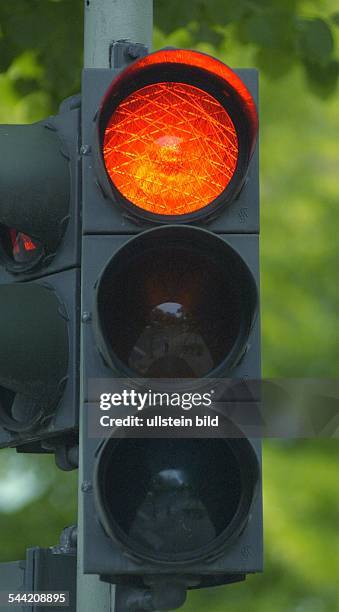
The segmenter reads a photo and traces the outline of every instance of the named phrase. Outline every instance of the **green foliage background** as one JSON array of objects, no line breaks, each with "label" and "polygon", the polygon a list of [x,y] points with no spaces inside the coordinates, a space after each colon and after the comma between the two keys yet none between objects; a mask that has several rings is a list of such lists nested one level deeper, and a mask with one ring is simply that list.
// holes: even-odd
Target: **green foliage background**
[{"label": "green foliage background", "polygon": [[[337,302],[336,273],[336,242],[339,115],[337,93],[338,66],[337,45],[339,10],[333,0],[155,0],[155,21],[154,48],[169,45],[195,48],[216,55],[232,67],[256,66],[260,69],[261,173],[261,261],[263,360],[264,375],[268,377],[336,377],[338,341],[335,332]],[[338,565],[338,514],[337,443],[333,440],[306,440],[297,442],[265,441],[264,453],[265,574],[248,578],[246,583],[190,594],[186,611],[237,612],[333,612],[336,608]],[[0,122],[18,123],[38,120],[56,110],[61,100],[79,90],[82,58],[82,0],[1,0],[0,5]],[[0,457],[0,560],[23,558],[26,547],[33,545],[47,546],[55,543],[62,528],[76,520],[76,473],[61,473],[55,468],[52,458],[16,455],[13,451],[2,451]]]}]

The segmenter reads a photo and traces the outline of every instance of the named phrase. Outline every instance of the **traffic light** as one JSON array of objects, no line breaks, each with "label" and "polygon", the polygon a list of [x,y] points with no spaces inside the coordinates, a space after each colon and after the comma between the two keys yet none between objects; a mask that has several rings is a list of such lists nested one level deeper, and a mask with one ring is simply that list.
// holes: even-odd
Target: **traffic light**
[{"label": "traffic light", "polygon": [[[80,262],[78,174],[79,98],[71,98],[62,103],[59,115],[31,125],[0,125],[0,149],[2,161],[0,175],[0,447],[14,446],[23,451],[53,451],[74,439],[78,421],[79,317],[80,277],[79,272]],[[65,455],[60,461],[67,468]]]},{"label": "traffic light", "polygon": [[[130,399],[144,393],[145,403],[134,410],[134,416],[170,414],[160,403],[159,395],[184,397],[189,391],[203,392],[231,380],[260,379],[259,274],[259,193],[257,131],[257,73],[247,69],[234,71],[216,59],[191,50],[165,49],[140,58],[123,69],[84,69],[82,93],[82,160],[83,181],[82,204],[82,408],[84,412],[83,453],[84,475],[80,496],[84,512],[84,570],[110,582],[151,587],[159,608],[162,595],[171,583],[175,591],[236,581],[262,568],[261,440],[246,437],[234,416],[225,429],[196,438],[182,428],[180,436],[166,433],[166,427],[153,430],[153,435],[116,426],[107,434],[103,427],[95,433],[92,426],[104,409],[112,417],[132,416]],[[211,402],[210,415],[214,415],[243,398],[240,392]],[[100,407],[98,395],[102,393],[113,405]],[[153,403],[153,390],[159,391],[157,401]],[[253,411],[259,397],[253,396]],[[183,404],[172,413],[182,413]]]}]

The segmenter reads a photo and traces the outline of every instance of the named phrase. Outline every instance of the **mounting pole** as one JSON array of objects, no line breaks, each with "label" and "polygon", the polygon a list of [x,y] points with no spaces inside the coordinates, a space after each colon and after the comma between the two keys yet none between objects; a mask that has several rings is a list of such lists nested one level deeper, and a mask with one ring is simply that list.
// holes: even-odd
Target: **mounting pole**
[{"label": "mounting pole", "polygon": [[[153,0],[84,0],[85,27],[84,44],[84,68],[110,68],[110,52],[113,41],[127,39],[134,43],[141,43],[151,49],[153,28]],[[83,551],[82,528],[83,519],[81,497],[82,493],[79,489],[78,540],[77,598],[77,612],[114,612],[115,588],[100,581],[98,577],[83,574]],[[80,404],[79,487],[83,480],[82,448],[83,444],[83,422],[84,416],[82,408],[83,402],[81,397]]]},{"label": "mounting pole", "polygon": [[110,68],[110,48],[112,41],[127,39],[132,42],[145,44],[150,51],[152,45],[153,23],[153,0],[84,0],[85,12],[84,68]]}]

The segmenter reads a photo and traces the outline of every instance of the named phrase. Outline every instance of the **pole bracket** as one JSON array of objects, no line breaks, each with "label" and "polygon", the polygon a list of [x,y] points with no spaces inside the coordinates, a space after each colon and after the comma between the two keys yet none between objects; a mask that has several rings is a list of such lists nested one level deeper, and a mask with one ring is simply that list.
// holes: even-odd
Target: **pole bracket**
[{"label": "pole bracket", "polygon": [[115,69],[119,69],[124,68],[132,62],[138,59],[147,55],[149,51],[148,47],[141,43],[133,42],[127,39],[120,39],[122,40],[113,41],[110,46],[109,53],[109,58],[110,68]]}]

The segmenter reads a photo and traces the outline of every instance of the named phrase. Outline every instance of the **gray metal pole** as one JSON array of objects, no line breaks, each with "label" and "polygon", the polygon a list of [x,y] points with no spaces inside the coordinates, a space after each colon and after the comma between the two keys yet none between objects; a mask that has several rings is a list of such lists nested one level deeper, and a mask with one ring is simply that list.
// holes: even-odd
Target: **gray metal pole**
[{"label": "gray metal pole", "polygon": [[134,42],[145,44],[150,50],[152,46],[153,18],[153,0],[85,0],[85,30],[84,63],[85,68],[109,68],[109,48],[112,40],[128,39]]},{"label": "gray metal pole", "polygon": [[[84,53],[84,68],[108,68],[110,46],[113,40],[129,39],[133,42],[145,44],[150,50],[152,46],[153,18],[153,0],[84,0],[85,18]],[[82,447],[84,410],[80,410],[80,418],[79,473],[79,500],[78,523],[78,560],[77,583],[77,612],[114,612],[115,589],[108,584],[101,582],[97,576],[83,575],[83,544],[82,533],[83,513],[80,487],[83,479]]]}]

